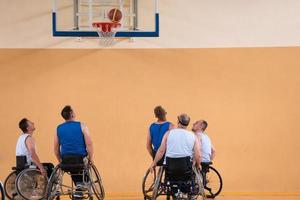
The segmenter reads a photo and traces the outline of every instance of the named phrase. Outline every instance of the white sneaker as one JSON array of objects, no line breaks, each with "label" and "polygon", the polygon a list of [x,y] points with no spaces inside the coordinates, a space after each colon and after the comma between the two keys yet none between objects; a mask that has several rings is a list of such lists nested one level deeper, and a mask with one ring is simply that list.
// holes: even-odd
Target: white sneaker
[{"label": "white sneaker", "polygon": [[73,195],[75,199],[76,198],[83,198],[83,192],[81,191],[75,191]]},{"label": "white sneaker", "polygon": [[77,183],[76,188],[76,190],[81,190],[82,191],[87,189],[86,185],[83,183]]}]

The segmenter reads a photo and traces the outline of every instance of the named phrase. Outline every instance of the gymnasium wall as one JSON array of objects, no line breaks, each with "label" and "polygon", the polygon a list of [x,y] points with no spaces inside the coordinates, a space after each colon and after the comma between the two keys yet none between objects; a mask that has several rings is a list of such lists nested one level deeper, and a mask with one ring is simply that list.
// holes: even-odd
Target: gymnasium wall
[{"label": "gymnasium wall", "polygon": [[0,49],[0,89],[1,93],[0,104],[1,117],[0,124],[1,129],[0,152],[0,178],[2,182],[16,161],[14,156],[16,140],[20,132],[17,126],[19,120],[24,116],[35,122],[36,130],[34,136],[36,140],[38,153],[42,161],[50,161],[56,163],[53,151],[53,135],[58,124],[63,122],[59,113],[64,105],[69,104],[73,106],[78,118],[88,125],[95,147],[95,162],[101,173],[107,193],[111,195],[141,195],[141,179],[152,161],[147,153],[145,141],[148,126],[154,120],[153,109],[156,105],[162,105],[167,109],[168,119],[176,123],[176,115],[185,112],[191,116],[192,122],[199,119],[206,119],[209,124],[207,132],[210,136],[217,150],[217,155],[214,165],[222,174],[224,181],[224,194],[256,193],[271,194],[277,193],[290,194],[300,193],[299,168],[300,163],[298,142],[300,129],[298,123],[300,116],[299,71],[299,48],[243,48],[221,49],[170,49],[108,50],[88,49],[84,50],[6,49]]}]

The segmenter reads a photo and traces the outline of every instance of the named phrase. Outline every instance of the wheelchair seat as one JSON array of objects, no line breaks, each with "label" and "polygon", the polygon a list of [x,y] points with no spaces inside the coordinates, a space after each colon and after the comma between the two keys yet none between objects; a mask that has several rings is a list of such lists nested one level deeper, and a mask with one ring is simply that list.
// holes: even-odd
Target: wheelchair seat
[{"label": "wheelchair seat", "polygon": [[66,172],[79,171],[84,169],[85,167],[84,161],[84,157],[82,156],[71,155],[67,156],[63,156],[62,158],[62,162],[59,165],[59,166],[62,170]]},{"label": "wheelchair seat", "polygon": [[209,169],[209,166],[213,164],[212,162],[201,162],[202,170],[203,173],[207,173]]},{"label": "wheelchair seat", "polygon": [[79,170],[83,170],[85,166],[84,164],[60,164],[60,168],[64,171],[66,172],[70,172],[74,170],[79,171]]},{"label": "wheelchair seat", "polygon": [[210,161],[211,162],[201,162],[201,164],[208,165],[212,165],[214,163]]},{"label": "wheelchair seat", "polygon": [[188,181],[192,179],[193,171],[192,166],[192,162],[190,157],[189,156],[187,157],[174,158],[166,157],[166,177],[168,181]]},{"label": "wheelchair seat", "polygon": [[19,172],[25,169],[31,168],[30,167],[30,165],[28,165],[26,156],[22,155],[23,156],[16,156],[16,166],[11,168],[13,169],[11,170],[17,171],[15,172]]}]

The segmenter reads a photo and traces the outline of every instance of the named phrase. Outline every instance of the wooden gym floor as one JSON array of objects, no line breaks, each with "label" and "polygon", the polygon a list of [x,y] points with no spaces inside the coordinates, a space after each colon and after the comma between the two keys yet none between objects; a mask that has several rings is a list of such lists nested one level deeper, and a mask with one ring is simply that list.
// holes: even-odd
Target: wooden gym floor
[{"label": "wooden gym floor", "polygon": [[[218,196],[220,197],[216,197],[215,200],[300,200],[300,196]],[[132,197],[121,197],[115,198],[117,197],[111,198],[107,197],[106,200],[143,200],[142,198]],[[159,200],[162,200],[166,198],[164,198],[159,198]],[[198,199],[200,199],[199,197]]]},{"label": "wooden gym floor", "polygon": [[[284,195],[243,195],[245,196],[238,194],[240,195],[228,195],[224,196],[222,195],[215,198],[214,200],[300,200],[300,195],[297,194],[293,195],[289,194],[284,196]],[[143,200],[143,198],[142,197],[132,196],[113,196],[107,195],[105,198],[105,200]],[[165,196],[162,196],[157,199],[158,200],[164,200],[166,199]],[[64,199],[68,199],[67,196],[66,198],[62,198]],[[201,198],[198,198],[198,200],[201,200]],[[211,200],[213,199],[209,199],[207,200]]]}]

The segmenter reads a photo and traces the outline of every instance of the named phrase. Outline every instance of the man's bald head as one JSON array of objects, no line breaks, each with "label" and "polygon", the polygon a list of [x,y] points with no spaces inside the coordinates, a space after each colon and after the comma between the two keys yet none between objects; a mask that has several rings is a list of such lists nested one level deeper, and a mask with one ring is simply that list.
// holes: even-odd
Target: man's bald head
[{"label": "man's bald head", "polygon": [[184,114],[186,113],[182,114],[178,116],[178,120],[179,124],[181,124],[183,126],[188,126],[190,121],[190,117],[186,114]]}]

